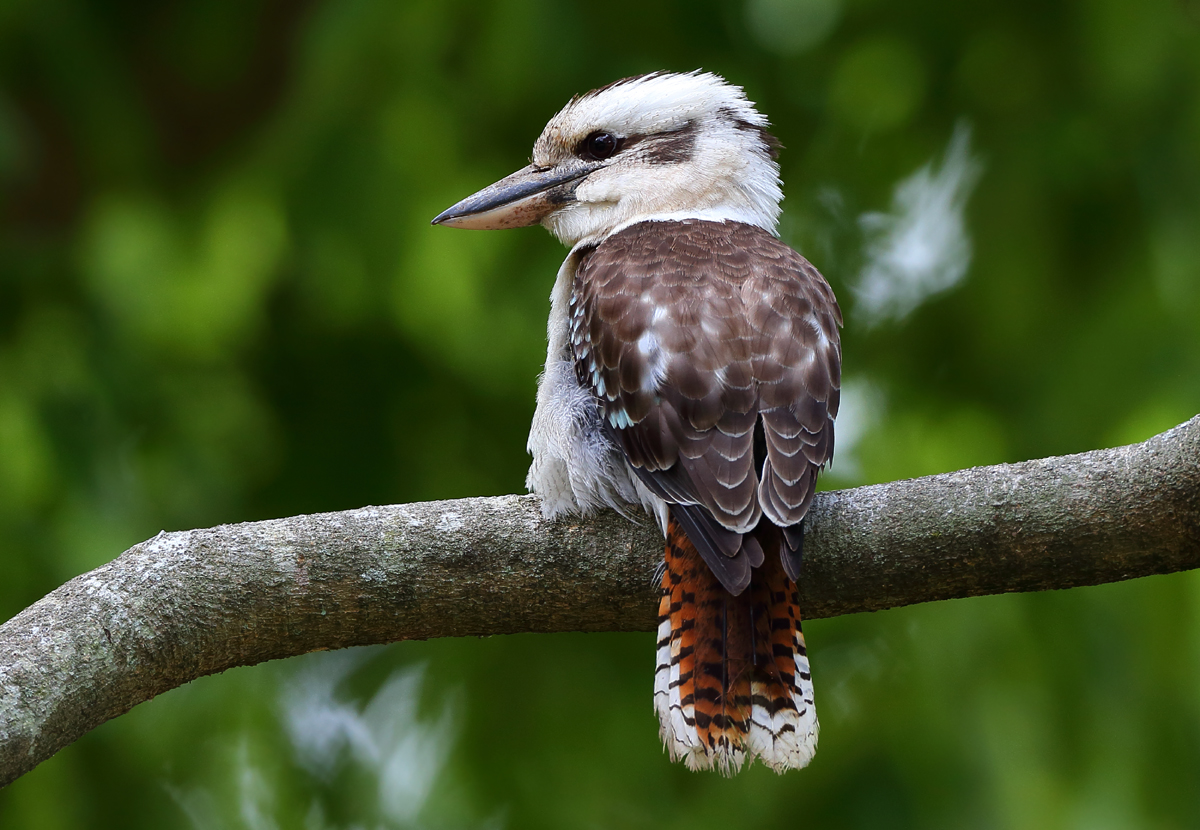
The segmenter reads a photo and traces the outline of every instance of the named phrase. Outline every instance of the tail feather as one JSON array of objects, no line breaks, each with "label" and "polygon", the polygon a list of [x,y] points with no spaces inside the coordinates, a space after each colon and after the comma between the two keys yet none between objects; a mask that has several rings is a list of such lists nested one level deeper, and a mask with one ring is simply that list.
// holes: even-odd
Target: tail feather
[{"label": "tail feather", "polygon": [[758,752],[764,763],[778,771],[806,766],[815,752],[819,727],[813,702],[813,688],[798,608],[798,593],[795,584],[787,575],[773,551],[764,568],[756,572],[757,579],[752,583],[752,602],[760,634],[755,659],[761,677],[755,695],[761,730],[757,740],[770,749]]},{"label": "tail feather", "polygon": [[767,554],[762,567],[756,568],[749,588],[736,597],[724,589],[672,517],[668,530],[659,621],[655,697],[661,736],[672,760],[683,759],[690,769],[713,769],[730,776],[755,757],[778,772],[807,765],[815,751],[818,729],[794,583],[788,577],[779,558],[779,530],[770,526],[758,539]]}]

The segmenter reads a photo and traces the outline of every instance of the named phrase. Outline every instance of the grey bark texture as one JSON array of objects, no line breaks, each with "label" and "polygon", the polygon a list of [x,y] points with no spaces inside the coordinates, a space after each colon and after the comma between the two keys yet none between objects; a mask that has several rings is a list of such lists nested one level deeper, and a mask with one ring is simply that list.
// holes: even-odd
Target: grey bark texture
[{"label": "grey bark texture", "polygon": [[[95,570],[74,579],[0,626],[0,786],[9,783],[101,723],[167,690],[207,674],[316,650],[432,637],[533,632],[654,630],[658,593],[652,577],[662,557],[662,537],[650,520],[635,525],[609,512],[585,520],[546,522],[533,496],[509,496],[389,506],[160,534]],[[808,515],[800,602],[806,617],[816,618],[973,595],[1066,588],[1200,567],[1200,416],[1139,445],[818,494]]]}]

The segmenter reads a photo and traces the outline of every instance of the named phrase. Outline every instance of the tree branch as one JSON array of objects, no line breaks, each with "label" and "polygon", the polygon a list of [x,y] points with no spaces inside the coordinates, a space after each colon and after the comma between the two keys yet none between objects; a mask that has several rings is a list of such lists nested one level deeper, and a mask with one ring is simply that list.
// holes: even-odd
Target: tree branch
[{"label": "tree branch", "polygon": [[[165,691],[216,671],[314,651],[405,639],[526,632],[653,630],[658,596],[652,577],[662,555],[662,539],[650,521],[634,525],[609,512],[589,520],[545,522],[534,497],[505,496],[382,507],[160,534],[90,573],[74,578],[0,627],[0,786],[10,782],[100,724]],[[819,494],[809,512],[801,602],[806,617],[824,617],[957,597],[1089,585],[1200,567],[1200,416],[1139,445]]]}]

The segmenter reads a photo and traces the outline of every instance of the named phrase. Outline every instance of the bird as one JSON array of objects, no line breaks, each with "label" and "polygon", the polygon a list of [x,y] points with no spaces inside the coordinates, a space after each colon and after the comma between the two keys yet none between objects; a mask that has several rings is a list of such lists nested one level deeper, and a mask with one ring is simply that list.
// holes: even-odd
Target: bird
[{"label": "bird", "polygon": [[541,224],[571,250],[554,277],[547,331],[548,346],[527,447],[533,458],[526,481],[547,519],[587,515],[609,507],[634,520],[639,507],[656,520],[665,535],[653,700],[666,753],[689,768],[732,775],[754,760],[779,773],[809,764],[820,734],[798,601],[806,513],[812,503],[818,474],[832,459],[841,381],[841,312],[831,287],[813,265],[779,238],[781,145],[744,89],[709,71],[635,75],[574,97],[548,122],[534,145],[529,165],[453,205],[431,221],[435,225],[467,229],[505,229]]}]

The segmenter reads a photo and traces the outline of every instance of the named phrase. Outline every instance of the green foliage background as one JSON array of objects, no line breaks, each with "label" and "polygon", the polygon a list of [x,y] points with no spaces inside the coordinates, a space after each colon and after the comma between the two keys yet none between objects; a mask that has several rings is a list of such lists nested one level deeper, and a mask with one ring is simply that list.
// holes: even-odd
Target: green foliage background
[{"label": "green foliage background", "polygon": [[[784,140],[785,236],[825,272],[843,302],[846,377],[870,392],[863,436],[825,486],[845,486],[1138,441],[1200,412],[1200,5],[1194,0],[1078,0],[1074,2],[833,0],[506,2],[207,0],[0,0],[0,620],[156,531],[421,499],[520,492],[550,285],[564,251],[541,229],[479,235],[429,227],[438,210],[521,165],[543,123],[573,94],[640,71],[705,67],[745,86]],[[666,763],[651,712],[652,635],[529,636],[395,645],[372,656],[345,693],[366,700],[394,667],[426,663],[423,712],[454,704],[454,746],[415,824],[432,827],[1198,827],[1200,811],[1200,578],[1187,573],[1086,590],[950,602],[806,625],[824,731],[815,764],[781,778],[757,768],[729,782]],[[301,770],[279,725],[277,691],[293,670],[286,664],[233,671],[170,693],[91,734],[0,793],[3,828],[186,828],[180,790],[204,789],[229,827],[315,827],[310,805],[320,798],[330,826],[386,826],[366,780],[348,768],[326,781]],[[860,213],[888,209],[895,184],[943,151],[956,124],[966,120],[983,172],[966,213],[975,255],[965,280],[898,322],[865,326],[851,288],[863,264]],[[267,814],[249,814],[236,777],[251,768],[270,795]]]}]

